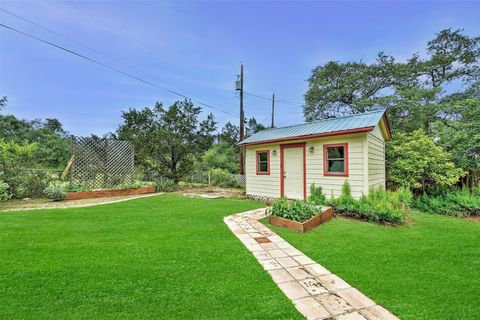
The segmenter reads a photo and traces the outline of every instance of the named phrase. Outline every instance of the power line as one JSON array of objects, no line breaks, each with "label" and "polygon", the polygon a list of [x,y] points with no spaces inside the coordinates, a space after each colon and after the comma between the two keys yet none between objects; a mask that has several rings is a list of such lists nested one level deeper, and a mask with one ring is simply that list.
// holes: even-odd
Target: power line
[{"label": "power line", "polygon": [[156,84],[154,83],[123,71],[99,61],[69,49],[48,41],[27,33],[6,25],[0,23],[0,26],[25,36],[56,48],[71,54],[77,56],[90,62],[101,66],[105,68],[131,78],[149,85],[166,91],[173,94],[184,98],[189,99],[201,105],[224,113],[230,115],[237,117],[237,115],[221,109],[217,107],[211,105],[189,97],[183,94],[178,92]]},{"label": "power line", "polygon": [[[289,104],[299,106],[303,106],[304,104],[304,103],[289,101],[284,100],[275,98],[275,102],[277,102],[287,104]],[[245,92],[245,94],[250,96],[269,101],[273,100],[271,99],[273,98],[263,96],[256,94],[251,93],[249,92]]]},{"label": "power line", "polygon": [[[148,75],[152,78],[165,83],[169,83],[159,78],[154,75],[150,74],[144,70],[122,61],[83,43],[69,37],[56,31],[44,26],[37,23],[31,20],[21,16],[17,14],[2,8],[0,10],[17,18],[56,35],[60,37],[94,52],[103,56],[113,61],[117,62],[137,71],[142,72]],[[174,85],[178,89],[187,93],[192,96],[199,98],[199,96],[189,91]]]}]

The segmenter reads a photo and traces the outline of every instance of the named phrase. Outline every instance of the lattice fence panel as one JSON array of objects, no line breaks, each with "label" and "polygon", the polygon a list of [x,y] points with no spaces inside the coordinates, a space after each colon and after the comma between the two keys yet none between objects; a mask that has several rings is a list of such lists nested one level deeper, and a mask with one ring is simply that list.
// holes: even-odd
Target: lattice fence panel
[{"label": "lattice fence panel", "polygon": [[72,139],[72,154],[74,158],[71,171],[71,184],[83,186],[90,188],[110,188],[121,184],[132,183],[134,180],[134,149],[130,142],[111,139],[102,139],[90,137],[76,137]]}]

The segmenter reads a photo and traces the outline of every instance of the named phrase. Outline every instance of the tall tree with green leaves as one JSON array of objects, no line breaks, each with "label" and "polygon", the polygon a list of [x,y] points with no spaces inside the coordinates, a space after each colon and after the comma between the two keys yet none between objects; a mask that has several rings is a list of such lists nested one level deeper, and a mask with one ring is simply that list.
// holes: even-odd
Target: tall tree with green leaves
[{"label": "tall tree with green leaves", "polygon": [[200,121],[199,116],[202,108],[197,107],[189,100],[177,101],[168,108],[164,108],[162,104],[158,103],[152,108],[145,108],[140,110],[132,109],[122,113],[123,123],[117,130],[117,138],[131,141],[135,149],[137,163],[153,176],[165,176],[177,182],[184,176],[192,171],[195,158],[200,158],[203,153],[210,148],[213,142],[213,133],[216,125],[213,115],[209,114],[206,120]]},{"label": "tall tree with green leaves", "polygon": [[420,129],[431,132],[433,123],[442,117],[441,102],[448,97],[450,85],[470,84],[476,81],[480,76],[480,38],[468,36],[461,30],[446,29],[439,32],[434,39],[427,43],[425,59],[415,54],[405,62],[399,62],[392,56],[380,52],[375,62],[371,63],[359,62],[348,62],[344,63],[333,61],[327,63],[314,69],[308,81],[309,87],[305,95],[304,117],[308,121],[367,111],[379,108],[387,108],[389,117],[394,131],[409,131]]}]

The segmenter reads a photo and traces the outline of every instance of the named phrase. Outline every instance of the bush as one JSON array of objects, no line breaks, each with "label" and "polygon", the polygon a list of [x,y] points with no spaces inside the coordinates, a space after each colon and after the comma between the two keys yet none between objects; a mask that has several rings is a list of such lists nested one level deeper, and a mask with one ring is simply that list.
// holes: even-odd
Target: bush
[{"label": "bush", "polygon": [[267,208],[267,214],[272,214],[272,215],[292,220],[294,221],[303,222],[308,220],[321,212],[316,204],[298,200],[293,200],[290,202],[285,198],[281,198],[274,202],[271,207]]},{"label": "bush", "polygon": [[44,191],[44,195],[48,198],[54,201],[58,201],[63,200],[67,197],[67,192],[64,190],[66,190],[65,185],[59,182],[54,182],[49,185]]},{"label": "bush", "polygon": [[217,168],[215,169],[210,170],[211,180],[212,185],[228,188],[228,187],[232,187],[236,188],[240,187],[239,183],[236,176],[233,174],[224,169]]},{"label": "bush", "polygon": [[10,186],[6,183],[0,180],[0,202],[7,201],[9,198],[10,200],[10,195],[8,191],[9,187]]},{"label": "bush", "polygon": [[178,189],[178,185],[171,179],[163,177],[162,177],[155,181],[156,187],[156,191],[159,192],[161,191],[166,192],[170,192],[174,191]]},{"label": "bush", "polygon": [[445,194],[437,196],[428,196],[425,194],[412,201],[412,206],[420,210],[428,213],[446,215],[464,216],[475,215],[480,215],[480,196],[476,195],[475,190],[472,193],[466,188],[459,190],[452,190],[445,192]]},{"label": "bush", "polygon": [[358,201],[353,198],[351,194],[351,189],[349,183],[345,182],[342,188],[342,193],[339,198],[329,200],[328,203],[334,207],[336,212],[340,214],[379,223],[400,224],[405,221],[409,209],[409,205],[412,196],[410,191],[406,189],[401,189],[396,192],[392,192],[386,191],[380,188],[370,190],[368,196],[362,196]]},{"label": "bush", "polygon": [[312,203],[318,205],[324,205],[326,202],[326,198],[324,194],[322,193],[322,189],[320,186],[316,187],[315,186],[313,183],[310,187],[310,195],[308,200]]}]

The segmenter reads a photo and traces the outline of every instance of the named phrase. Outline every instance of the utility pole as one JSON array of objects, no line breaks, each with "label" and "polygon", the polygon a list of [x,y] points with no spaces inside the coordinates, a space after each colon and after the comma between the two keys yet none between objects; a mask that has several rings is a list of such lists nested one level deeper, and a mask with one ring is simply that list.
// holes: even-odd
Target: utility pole
[{"label": "utility pole", "polygon": [[[243,85],[244,81],[243,72],[243,62],[241,65],[239,80],[237,80],[236,86],[236,90],[240,92],[240,122],[239,126],[240,132],[240,140],[241,142],[244,138],[245,127],[244,129],[245,122],[244,118],[243,99],[244,90]],[[240,174],[243,175],[245,174],[244,165],[244,148],[240,146]]]},{"label": "utility pole", "polygon": [[275,127],[274,122],[274,118],[275,102],[275,93],[273,93],[272,96],[272,108],[271,123],[271,127],[273,128]]}]

